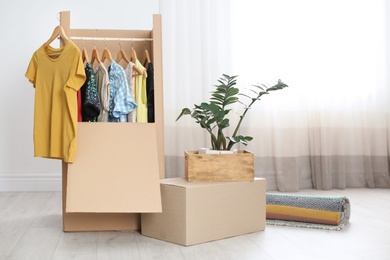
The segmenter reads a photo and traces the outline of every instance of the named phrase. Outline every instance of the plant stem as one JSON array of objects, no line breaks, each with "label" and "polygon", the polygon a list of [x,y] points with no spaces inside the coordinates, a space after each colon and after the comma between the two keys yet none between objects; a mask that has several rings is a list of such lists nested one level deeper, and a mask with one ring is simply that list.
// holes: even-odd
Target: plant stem
[{"label": "plant stem", "polygon": [[226,150],[226,142],[225,137],[223,133],[222,129],[218,129],[218,139],[217,137],[218,142],[217,146],[217,150]]},{"label": "plant stem", "polygon": [[[232,138],[234,138],[237,134],[241,124],[247,112],[251,107],[257,99],[253,99],[252,101],[244,111],[242,115],[241,114],[240,119],[236,126],[234,131],[232,135]],[[230,140],[227,148],[227,150],[231,150],[231,149],[235,143],[231,141]]]},{"label": "plant stem", "polygon": [[216,150],[217,149],[218,141],[216,137],[212,132],[211,130],[207,129],[207,130],[209,133],[211,137],[211,140],[212,150]]}]

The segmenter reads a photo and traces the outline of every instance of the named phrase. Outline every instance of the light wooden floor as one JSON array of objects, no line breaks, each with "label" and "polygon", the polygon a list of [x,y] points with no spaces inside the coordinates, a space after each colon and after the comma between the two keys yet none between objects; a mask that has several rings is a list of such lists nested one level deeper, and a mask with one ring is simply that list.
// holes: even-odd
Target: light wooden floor
[{"label": "light wooden floor", "polygon": [[354,259],[371,260],[390,259],[390,189],[348,189],[344,190],[320,191],[314,190],[303,190],[296,194],[341,195],[347,196],[350,200],[352,207],[351,222],[343,231],[330,231],[300,228],[267,226],[265,231],[188,247],[181,246],[145,237],[138,232],[102,232],[62,233],[61,200],[61,192],[16,192],[0,193],[0,259],[116,259],[247,259]]}]

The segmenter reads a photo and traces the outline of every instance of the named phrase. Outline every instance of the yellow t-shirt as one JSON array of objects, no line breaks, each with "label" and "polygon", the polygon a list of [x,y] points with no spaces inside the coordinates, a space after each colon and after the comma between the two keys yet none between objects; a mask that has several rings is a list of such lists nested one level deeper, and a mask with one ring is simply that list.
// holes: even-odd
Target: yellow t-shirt
[{"label": "yellow t-shirt", "polygon": [[146,83],[147,74],[146,70],[139,61],[140,60],[136,60],[134,66],[139,69],[143,73],[140,75],[136,75],[135,78],[135,101],[138,107],[136,109],[136,122],[148,122],[147,102]]},{"label": "yellow t-shirt", "polygon": [[[63,48],[46,47],[42,46],[34,52],[25,75],[33,85],[35,89],[34,122],[34,156],[37,157],[60,159],[70,163],[74,161],[77,145],[77,92],[86,80],[85,72],[79,48],[69,39]],[[60,55],[54,56],[48,54],[60,53]]]}]

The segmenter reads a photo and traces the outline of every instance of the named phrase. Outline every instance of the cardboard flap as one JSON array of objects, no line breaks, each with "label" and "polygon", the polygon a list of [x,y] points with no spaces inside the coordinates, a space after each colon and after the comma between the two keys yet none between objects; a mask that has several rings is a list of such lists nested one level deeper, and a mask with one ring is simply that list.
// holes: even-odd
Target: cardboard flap
[{"label": "cardboard flap", "polygon": [[66,212],[122,212],[126,213],[137,212],[161,212],[162,208],[161,203],[160,184],[156,134],[156,126],[152,123],[78,123],[78,146],[74,163],[68,164],[67,197]]}]

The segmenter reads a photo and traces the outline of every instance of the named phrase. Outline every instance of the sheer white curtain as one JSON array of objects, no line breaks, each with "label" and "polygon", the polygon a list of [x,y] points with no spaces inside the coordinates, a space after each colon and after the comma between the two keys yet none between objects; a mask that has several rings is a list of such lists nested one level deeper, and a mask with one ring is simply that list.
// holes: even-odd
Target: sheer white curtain
[{"label": "sheer white curtain", "polygon": [[235,71],[242,79],[243,85],[258,82],[268,82],[280,78],[288,83],[290,88],[265,97],[251,113],[247,119],[245,132],[251,133],[255,138],[248,148],[254,152],[256,157],[256,175],[266,177],[268,189],[291,190],[312,187],[323,189],[355,187],[390,187],[389,172],[389,116],[390,100],[386,75],[386,1],[354,0],[298,0],[248,1],[233,1],[233,43]]},{"label": "sheer white curtain", "polygon": [[230,9],[230,1],[220,0],[193,0],[189,1],[177,0],[160,0],[160,11],[162,15],[163,37],[164,103],[166,177],[179,177],[184,176],[184,150],[190,150],[210,146],[208,136],[188,117],[175,122],[176,118],[184,107],[192,107],[195,103],[199,103],[209,98],[209,94],[217,80],[224,73],[231,73],[231,35],[230,24],[231,20]]},{"label": "sheer white curtain", "polygon": [[243,88],[258,83],[271,84],[279,78],[286,82],[290,87],[267,96],[252,109],[243,123],[242,134],[251,135],[255,138],[248,147],[241,147],[254,152],[256,176],[267,178],[267,189],[294,190],[312,187],[323,189],[355,187],[390,187],[389,168],[390,132],[389,115],[390,109],[389,81],[387,76],[389,53],[386,45],[389,30],[386,25],[389,4],[384,0],[315,0],[279,0],[185,1],[161,0],[160,5],[163,17],[165,122],[166,177],[183,176],[183,151],[209,145],[209,138],[189,118],[174,122],[181,109],[207,99],[212,86],[222,73],[239,74],[238,83]]}]

